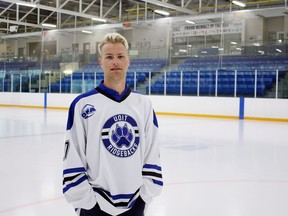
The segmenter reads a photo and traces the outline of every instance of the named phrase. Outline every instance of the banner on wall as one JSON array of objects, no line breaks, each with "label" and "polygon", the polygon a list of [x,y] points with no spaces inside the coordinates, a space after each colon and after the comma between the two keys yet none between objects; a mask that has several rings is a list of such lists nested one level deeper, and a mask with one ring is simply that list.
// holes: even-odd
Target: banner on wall
[{"label": "banner on wall", "polygon": [[176,27],[173,27],[172,32],[172,37],[180,37],[195,36],[212,35],[223,34],[227,34],[242,33],[243,28],[243,24],[242,21],[236,21],[232,23],[217,23],[188,25]]}]

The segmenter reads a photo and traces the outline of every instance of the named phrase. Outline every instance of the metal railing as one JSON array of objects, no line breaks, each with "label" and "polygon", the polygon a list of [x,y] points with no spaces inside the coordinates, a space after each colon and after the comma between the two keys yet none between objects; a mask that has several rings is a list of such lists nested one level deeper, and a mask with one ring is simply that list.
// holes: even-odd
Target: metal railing
[{"label": "metal railing", "polygon": [[[127,72],[127,85],[132,89],[147,95],[166,95],[189,96],[231,97],[275,98],[288,98],[288,71],[282,70],[271,70],[267,71],[261,70],[248,70],[244,71],[236,70],[213,70],[209,71],[203,70],[196,71],[162,72]],[[21,73],[17,70],[10,73],[0,76],[0,92],[32,92],[63,93],[82,93],[90,90],[94,88],[100,83],[104,76],[103,72],[88,73],[80,72],[68,74],[57,72],[41,73],[37,74],[29,73]]]}]

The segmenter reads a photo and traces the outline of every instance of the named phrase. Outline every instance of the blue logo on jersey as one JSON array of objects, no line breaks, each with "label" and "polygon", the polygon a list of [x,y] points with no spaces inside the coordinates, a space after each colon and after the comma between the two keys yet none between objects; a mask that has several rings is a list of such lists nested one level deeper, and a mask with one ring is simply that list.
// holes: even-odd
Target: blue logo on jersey
[{"label": "blue logo on jersey", "polygon": [[87,104],[82,108],[81,112],[81,116],[85,119],[86,119],[92,116],[96,111],[96,110],[93,105]]},{"label": "blue logo on jersey", "polygon": [[135,153],[138,148],[139,144],[139,133],[137,124],[135,120],[131,116],[124,114],[120,114],[112,117],[107,120],[103,127],[102,132],[102,140],[104,145],[109,152],[115,156],[120,157],[127,157],[131,156]]},{"label": "blue logo on jersey", "polygon": [[124,145],[124,146],[129,147],[130,144],[133,139],[133,134],[131,128],[129,131],[127,124],[125,123],[123,127],[122,127],[117,124],[116,125],[116,129],[112,131],[112,139],[115,144],[120,148]]}]

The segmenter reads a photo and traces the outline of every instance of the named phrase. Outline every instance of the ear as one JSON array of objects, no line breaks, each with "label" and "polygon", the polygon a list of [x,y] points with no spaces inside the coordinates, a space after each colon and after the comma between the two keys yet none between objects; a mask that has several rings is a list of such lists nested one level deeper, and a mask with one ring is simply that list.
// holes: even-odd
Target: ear
[{"label": "ear", "polygon": [[98,62],[101,68],[102,68],[102,61],[101,57],[99,57]]}]

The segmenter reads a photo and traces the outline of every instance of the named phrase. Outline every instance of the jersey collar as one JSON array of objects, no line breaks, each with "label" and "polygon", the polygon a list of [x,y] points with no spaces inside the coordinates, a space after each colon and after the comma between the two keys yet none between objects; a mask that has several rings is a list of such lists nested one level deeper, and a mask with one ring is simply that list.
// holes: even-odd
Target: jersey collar
[{"label": "jersey collar", "polygon": [[119,102],[123,101],[128,97],[131,92],[130,88],[126,85],[125,84],[125,89],[122,94],[120,94],[116,91],[107,87],[102,83],[104,83],[103,79],[100,84],[96,87],[96,90],[100,93],[101,93],[106,96],[115,101]]}]

